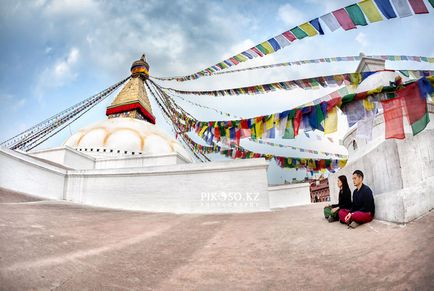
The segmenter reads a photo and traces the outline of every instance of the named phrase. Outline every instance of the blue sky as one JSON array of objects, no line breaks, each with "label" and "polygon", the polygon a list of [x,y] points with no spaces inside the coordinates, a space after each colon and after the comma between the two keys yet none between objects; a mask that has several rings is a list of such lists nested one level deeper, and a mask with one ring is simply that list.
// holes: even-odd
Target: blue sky
[{"label": "blue sky", "polygon": [[[355,1],[326,1],[316,0],[294,1],[241,1],[153,0],[147,1],[38,0],[34,1],[0,1],[0,104],[2,111],[0,118],[0,141],[5,139],[66,108],[108,87],[128,75],[131,62],[145,52],[151,67],[151,76],[166,76],[191,74],[306,21],[350,4]],[[326,35],[301,40],[274,54],[242,64],[240,68],[249,66],[324,57],[355,55],[361,53],[433,56],[433,9],[429,6],[430,14],[387,20],[346,32],[341,29],[332,33],[325,29]],[[175,82],[163,84],[184,89],[207,89],[233,87],[305,77],[354,71],[358,63],[325,64],[223,75],[180,84]],[[319,90],[297,90],[254,96],[242,96],[217,98],[205,97],[188,97],[192,100],[241,116],[247,117],[285,110],[326,94],[337,88],[326,88]],[[110,103],[111,99],[99,105],[45,146],[60,145],[70,133],[88,124],[105,118],[105,107]],[[179,102],[188,110],[202,120],[223,119],[212,112]],[[434,69],[428,64],[409,62],[387,62],[387,68],[412,69]],[[158,123],[167,128],[156,107],[153,102]],[[303,139],[299,144],[307,144]]]}]

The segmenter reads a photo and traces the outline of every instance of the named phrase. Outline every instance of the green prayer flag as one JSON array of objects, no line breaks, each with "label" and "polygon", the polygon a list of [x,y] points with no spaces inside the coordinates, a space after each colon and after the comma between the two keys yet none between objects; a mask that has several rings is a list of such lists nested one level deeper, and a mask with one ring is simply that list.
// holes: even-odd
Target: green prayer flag
[{"label": "green prayer flag", "polygon": [[363,13],[359,6],[357,4],[353,4],[346,7],[345,8],[354,24],[357,25],[367,26],[367,22]]},{"label": "green prayer flag", "polygon": [[315,105],[316,108],[317,122],[319,126],[321,123],[325,118],[325,117],[320,104],[316,104],[318,105]]},{"label": "green prayer flag", "polygon": [[269,52],[260,44],[255,47],[260,50],[262,53],[266,55],[267,54],[269,54]]},{"label": "green prayer flag", "polygon": [[290,30],[296,37],[298,39],[303,39],[303,38],[308,36],[301,28],[297,26],[297,27],[294,28]]},{"label": "green prayer flag", "polygon": [[430,121],[429,117],[429,113],[428,112],[424,114],[423,117],[412,124],[411,125],[412,130],[413,134],[414,135],[415,135],[422,131],[427,125]]},{"label": "green prayer flag", "polygon": [[282,138],[285,139],[294,139],[295,137],[293,123],[293,119],[288,117],[286,125],[284,134]]},{"label": "green prayer flag", "polygon": [[356,95],[355,93],[351,94],[348,94],[343,97],[342,98],[342,104],[345,104],[350,102],[353,101]]}]

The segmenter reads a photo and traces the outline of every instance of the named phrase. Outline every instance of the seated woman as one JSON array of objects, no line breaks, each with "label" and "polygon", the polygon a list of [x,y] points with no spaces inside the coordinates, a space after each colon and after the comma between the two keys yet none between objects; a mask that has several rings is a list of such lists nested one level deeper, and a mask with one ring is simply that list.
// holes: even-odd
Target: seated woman
[{"label": "seated woman", "polygon": [[324,209],[324,215],[326,219],[330,222],[337,221],[339,218],[338,214],[340,209],[350,209],[352,205],[351,198],[351,193],[347,180],[346,176],[342,175],[338,177],[338,187],[340,187],[338,204],[334,204],[326,206]]}]

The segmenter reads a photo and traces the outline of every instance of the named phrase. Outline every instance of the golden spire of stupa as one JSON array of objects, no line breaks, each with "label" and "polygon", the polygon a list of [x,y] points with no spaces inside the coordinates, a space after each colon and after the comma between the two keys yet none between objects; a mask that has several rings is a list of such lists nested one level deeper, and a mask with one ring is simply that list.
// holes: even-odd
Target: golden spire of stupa
[{"label": "golden spire of stupa", "polygon": [[107,107],[106,115],[110,118],[123,117],[135,118],[148,121],[149,122],[155,124],[155,118],[152,113],[151,105],[144,87],[144,82],[149,76],[149,67],[144,54],[143,54],[141,59],[134,62],[131,67],[131,78],[119,93],[110,106]]}]

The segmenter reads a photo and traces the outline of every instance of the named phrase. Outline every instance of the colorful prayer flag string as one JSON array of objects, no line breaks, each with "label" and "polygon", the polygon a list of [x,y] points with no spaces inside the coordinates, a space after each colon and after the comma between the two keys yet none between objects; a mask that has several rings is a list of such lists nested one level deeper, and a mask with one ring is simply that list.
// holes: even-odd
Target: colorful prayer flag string
[{"label": "colorful prayer flag string", "polygon": [[[263,84],[237,88],[226,89],[207,91],[189,91],[160,86],[162,89],[171,91],[179,94],[194,95],[207,95],[217,97],[223,96],[248,95],[253,95],[271,92],[278,90],[292,90],[296,88],[309,89],[321,87],[335,86],[339,86],[343,84],[348,85],[350,84],[357,85],[366,78],[366,77],[380,71],[371,71],[373,72],[351,73],[337,74],[331,75],[308,78]],[[432,75],[433,71],[423,70],[402,70],[403,74],[411,75],[416,78]],[[390,70],[380,70],[383,71],[392,71]]]},{"label": "colorful prayer flag string", "polygon": [[[353,4],[347,6],[313,19],[267,40],[259,44],[216,64],[188,76],[178,77],[178,79],[185,79],[192,80],[224,70],[254,58],[261,57],[271,54],[292,44],[294,41],[318,35],[324,35],[324,31],[322,27],[321,22],[327,26],[332,32],[341,27],[347,31],[355,28],[358,26],[365,26],[369,24],[366,18],[372,23],[383,20],[382,14],[387,20],[396,17],[393,7],[401,18],[410,16],[414,14],[424,14],[429,12],[423,0],[391,0],[392,4],[389,0],[363,0],[363,1]],[[430,0],[430,5],[434,5]]]}]

